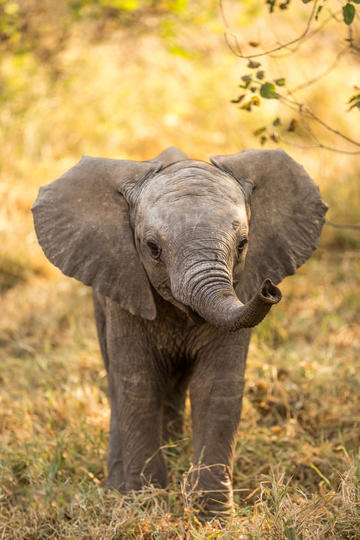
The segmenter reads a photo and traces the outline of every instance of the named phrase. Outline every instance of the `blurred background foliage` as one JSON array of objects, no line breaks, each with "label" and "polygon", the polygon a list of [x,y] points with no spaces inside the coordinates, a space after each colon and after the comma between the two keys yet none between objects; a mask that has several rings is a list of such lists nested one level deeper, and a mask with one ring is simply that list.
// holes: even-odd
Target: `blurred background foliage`
[{"label": "blurred background foliage", "polygon": [[[140,159],[150,158],[169,144],[177,145],[194,157],[205,159],[212,153],[234,152],[265,143],[267,147],[282,145],[304,164],[323,190],[330,205],[329,219],[346,223],[357,223],[360,203],[357,176],[359,168],[357,156],[326,152],[316,142],[338,149],[345,149],[341,139],[318,124],[310,128],[309,120],[296,118],[296,111],[285,111],[283,100],[271,99],[270,85],[277,81],[276,91],[289,92],[301,86],[296,99],[309,107],[327,123],[354,139],[359,136],[358,107],[348,111],[348,101],[359,78],[359,61],[354,49],[337,57],[347,44],[348,26],[340,19],[326,15],[326,22],[319,16],[311,38],[300,44],[291,52],[288,47],[279,54],[262,56],[259,68],[248,68],[249,60],[235,56],[224,41],[224,32],[236,36],[236,52],[254,53],[290,40],[306,26],[314,2],[291,4],[289,9],[274,8],[269,14],[269,3],[256,0],[222,2],[222,15],[218,0],[152,0],[0,0],[0,74],[1,168],[3,197],[15,197],[25,210],[35,197],[38,186],[56,176],[78,159],[82,153]],[[324,232],[326,241],[349,247],[359,246],[359,235],[351,231],[334,230]],[[260,70],[264,79],[259,79],[255,94],[244,77],[255,77]],[[14,233],[23,239],[21,220],[11,219]],[[321,75],[333,66],[316,84],[306,85],[308,80]],[[239,103],[231,103],[245,92],[251,93]],[[3,208],[3,213],[16,211]],[[33,246],[35,237],[29,232]],[[6,215],[6,221],[16,216]]]},{"label": "blurred background foliage", "polygon": [[[207,160],[211,154],[232,153],[264,144],[267,149],[281,146],[308,169],[329,205],[328,219],[339,223],[360,224],[360,165],[355,146],[302,114],[300,107],[287,108],[285,100],[292,96],[329,125],[357,142],[360,137],[359,108],[348,101],[358,93],[359,78],[358,5],[354,0],[354,21],[347,25],[342,8],[350,2],[318,2],[308,39],[252,61],[262,65],[253,67],[245,56],[277,47],[302,34],[315,2],[222,1],[205,0],[0,0],[0,362],[0,477],[0,527],[3,538],[105,538],[152,538],[219,538],[219,529],[200,529],[188,508],[182,522],[183,502],[178,486],[192,456],[188,437],[168,456],[173,469],[168,495],[150,493],[134,504],[102,491],[109,412],[104,371],[101,365],[93,323],[90,290],[63,276],[46,261],[35,238],[30,209],[40,186],[51,181],[77,162],[83,153],[113,158],[151,159],[169,145],[177,145],[192,157]],[[254,333],[250,353],[241,437],[235,467],[236,502],[240,504],[232,538],[248,531],[251,538],[359,538],[359,397],[360,371],[359,230],[325,227],[318,252],[296,276],[283,282],[284,300]],[[269,82],[284,99],[274,98],[272,87],[260,88]],[[258,80],[254,93],[246,78]]]}]

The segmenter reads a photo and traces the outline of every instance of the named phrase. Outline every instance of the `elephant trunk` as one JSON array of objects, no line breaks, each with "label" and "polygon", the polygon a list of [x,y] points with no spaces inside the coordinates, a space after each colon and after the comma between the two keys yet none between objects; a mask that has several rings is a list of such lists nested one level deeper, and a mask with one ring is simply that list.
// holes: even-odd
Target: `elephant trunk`
[{"label": "elephant trunk", "polygon": [[270,310],[272,306],[280,301],[281,297],[281,291],[272,283],[270,279],[266,279],[251,300],[244,304],[238,299],[234,291],[220,291],[214,296],[212,305],[208,304],[204,306],[202,305],[197,306],[194,304],[195,311],[201,315],[204,319],[213,325],[226,328],[230,330],[236,330],[242,328],[250,328],[255,326],[261,322]]},{"label": "elephant trunk", "polygon": [[[231,278],[227,270],[217,264],[217,269],[212,265],[211,269],[206,265],[207,269],[199,270],[186,279],[189,293],[182,294],[181,301],[197,313],[210,324],[231,330],[254,327],[262,321],[273,305],[278,303],[281,299],[281,292],[268,278],[264,281],[258,291],[251,300],[244,304],[238,299],[232,285]],[[185,286],[182,290],[186,290]]]}]

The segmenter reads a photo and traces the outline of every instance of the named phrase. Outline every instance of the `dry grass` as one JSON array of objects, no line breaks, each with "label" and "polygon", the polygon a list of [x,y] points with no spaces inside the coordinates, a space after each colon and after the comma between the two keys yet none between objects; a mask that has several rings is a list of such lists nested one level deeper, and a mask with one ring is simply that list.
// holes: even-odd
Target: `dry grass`
[{"label": "dry grass", "polygon": [[171,470],[169,490],[162,491],[149,488],[129,499],[102,488],[109,414],[104,370],[100,361],[91,314],[91,300],[87,290],[63,277],[52,278],[51,284],[40,276],[11,288],[3,298],[1,377],[1,500],[0,529],[5,539],[75,538],[237,538],[358,538],[360,529],[359,494],[359,383],[360,336],[358,299],[355,292],[360,268],[357,254],[349,252],[345,256],[322,250],[294,277],[284,283],[284,303],[256,330],[250,350],[242,427],[237,448],[234,476],[236,515],[224,530],[217,522],[200,526],[181,488],[191,463],[190,421],[186,418],[186,437],[165,449]]},{"label": "dry grass", "polygon": [[[233,57],[223,49],[221,35],[207,31],[191,60],[169,55],[165,46],[153,38],[141,38],[133,48],[127,39],[95,44],[90,52],[77,36],[61,58],[63,76],[55,83],[48,79],[45,68],[36,64],[31,57],[2,59],[3,79],[10,96],[2,110],[0,209],[0,423],[1,443],[0,539],[102,539],[239,538],[307,540],[360,538],[359,484],[360,364],[359,234],[349,231],[325,230],[320,250],[297,274],[283,283],[284,300],[254,333],[249,356],[242,426],[236,453],[234,476],[236,514],[225,527],[216,522],[200,525],[181,488],[191,463],[190,421],[186,418],[186,436],[165,449],[171,470],[169,490],[161,491],[149,487],[129,498],[103,489],[109,417],[105,373],[101,363],[93,322],[89,290],[54,271],[44,258],[34,236],[29,208],[39,187],[72,165],[82,154],[150,158],[169,144],[176,144],[195,157],[205,158],[212,153],[233,152],[256,143],[249,134],[258,124],[258,118],[242,116],[228,102],[240,71]],[[360,221],[359,168],[353,158],[298,151],[293,153],[313,174],[331,205],[329,219]],[[327,97],[326,107],[339,113],[335,94]],[[336,85],[347,78],[351,67],[345,65]]]}]

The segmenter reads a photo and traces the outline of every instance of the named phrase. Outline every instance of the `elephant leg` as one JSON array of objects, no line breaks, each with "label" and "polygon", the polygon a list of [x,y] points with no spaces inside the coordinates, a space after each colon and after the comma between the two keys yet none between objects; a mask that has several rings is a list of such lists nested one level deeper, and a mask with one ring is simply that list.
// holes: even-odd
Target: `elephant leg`
[{"label": "elephant leg", "polygon": [[[122,451],[122,465],[125,481],[125,491],[140,489],[144,483],[149,482],[159,487],[165,487],[167,483],[167,470],[161,450],[161,400],[156,389],[148,381],[141,381],[135,376],[128,378],[117,374],[113,377],[116,383],[116,413],[118,417],[119,435]],[[148,373],[143,371],[139,376],[147,378]],[[111,446],[108,453],[111,458]]]},{"label": "elephant leg", "polygon": [[162,437],[165,444],[168,440],[176,438],[182,434],[186,394],[189,382],[189,378],[188,374],[181,374],[173,379],[166,390],[164,403],[163,416],[163,430]]},{"label": "elephant leg", "polygon": [[114,487],[122,492],[126,490],[122,450],[121,438],[120,419],[118,413],[118,408],[116,398],[116,388],[109,373],[108,378],[109,387],[111,412],[110,417],[110,428],[107,461],[107,466],[108,472],[105,484],[108,486]]},{"label": "elephant leg", "polygon": [[116,394],[114,385],[109,374],[109,357],[107,352],[106,335],[106,303],[105,298],[100,295],[96,290],[93,290],[94,310],[96,326],[100,348],[106,370],[108,374],[109,394],[111,411],[110,422],[110,429],[108,450],[107,463],[108,472],[105,485],[114,487],[120,490],[124,489],[125,485],[125,481],[123,467],[122,453],[119,421],[115,398]]},{"label": "elephant leg", "polygon": [[99,343],[101,353],[104,363],[105,367],[108,373],[109,367],[109,360],[107,351],[106,336],[106,302],[105,298],[101,295],[93,288],[93,295],[94,311],[96,327]]},{"label": "elephant leg", "polygon": [[167,483],[167,472],[165,463],[161,450],[162,412],[164,388],[163,382],[159,380],[159,367],[150,347],[146,330],[143,321],[130,315],[111,300],[107,300],[106,319],[106,337],[109,366],[108,374],[111,406],[111,428],[109,446],[109,483],[122,481],[121,490],[126,492],[141,488],[144,483],[149,481],[157,486],[165,487]]},{"label": "elephant leg", "polygon": [[200,507],[200,516],[205,518],[228,515],[232,509],[232,480],[233,458],[240,419],[243,393],[245,365],[251,331],[245,329],[218,338],[200,352],[196,362],[190,386],[190,396],[191,400],[194,450],[194,468],[191,480],[191,488],[193,495],[194,503]]}]

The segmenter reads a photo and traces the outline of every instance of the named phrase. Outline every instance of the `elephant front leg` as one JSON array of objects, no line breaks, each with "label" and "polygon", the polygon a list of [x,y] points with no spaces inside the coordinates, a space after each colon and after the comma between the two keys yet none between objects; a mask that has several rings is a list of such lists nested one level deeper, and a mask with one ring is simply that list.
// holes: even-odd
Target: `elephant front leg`
[{"label": "elephant front leg", "polygon": [[164,459],[160,450],[162,425],[163,382],[159,380],[156,359],[152,353],[142,321],[129,315],[116,304],[109,301],[106,316],[106,341],[108,360],[108,374],[111,408],[111,419],[110,440],[108,456],[109,482],[121,483],[120,489],[125,492],[140,489],[144,483],[150,482],[157,486],[165,487],[167,483],[167,472]]},{"label": "elephant front leg", "polygon": [[108,472],[105,484],[106,486],[113,487],[122,491],[125,489],[125,480],[123,468],[121,441],[119,419],[117,412],[116,397],[116,390],[110,374],[110,362],[107,345],[106,312],[106,299],[94,289],[93,292],[94,310],[96,325],[101,353],[103,358],[108,377],[110,405],[111,409],[110,428],[108,454],[107,464],[108,466]]},{"label": "elephant front leg", "polygon": [[110,398],[111,415],[110,418],[110,428],[108,452],[107,460],[108,472],[105,485],[113,487],[122,492],[126,490],[124,470],[122,452],[120,420],[117,410],[116,392],[109,373],[108,377]]},{"label": "elephant front leg", "polygon": [[110,373],[109,378],[111,412],[108,454],[108,474],[105,484],[115,488],[123,493],[140,489],[144,483],[150,482],[159,487],[165,487],[167,483],[167,473],[165,463],[160,449],[161,425],[161,414],[160,401],[155,392],[145,384],[135,384],[128,379],[124,380],[121,376]]},{"label": "elephant front leg", "polygon": [[161,442],[161,427],[162,405],[158,390],[152,385],[149,374],[142,372],[141,374],[132,373],[130,377],[124,377],[120,374],[112,375],[115,382],[116,395],[113,401],[117,411],[112,413],[112,417],[117,415],[116,431],[110,434],[109,459],[109,475],[113,474],[113,478],[117,479],[117,474],[123,474],[123,486],[122,491],[140,490],[144,483],[150,482],[159,487],[165,487],[167,483],[167,472],[165,462],[160,448]]},{"label": "elephant front leg", "polygon": [[250,331],[242,330],[234,334],[229,334],[202,351],[197,362],[190,387],[192,414],[194,453],[194,468],[192,472],[190,487],[194,504],[199,507],[200,517],[205,518],[228,516],[233,509],[232,480],[233,458],[240,420],[244,382],[244,369],[250,335]]}]

